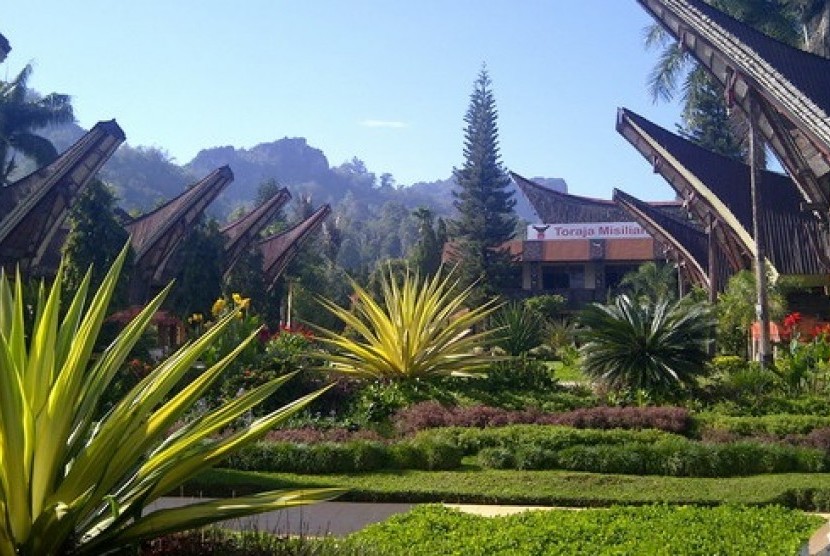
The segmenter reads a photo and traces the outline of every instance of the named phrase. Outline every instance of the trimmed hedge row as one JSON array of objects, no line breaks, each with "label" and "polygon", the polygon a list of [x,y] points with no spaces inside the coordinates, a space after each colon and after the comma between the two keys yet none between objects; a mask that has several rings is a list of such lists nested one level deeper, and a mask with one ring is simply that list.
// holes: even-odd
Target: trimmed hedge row
[{"label": "trimmed hedge row", "polygon": [[679,434],[690,435],[694,429],[694,421],[688,409],[678,407],[592,407],[557,413],[546,413],[537,409],[511,410],[480,405],[467,407],[447,406],[434,401],[427,401],[410,406],[397,412],[392,419],[395,430],[404,435],[414,434],[425,429],[451,427],[493,427],[518,424],[557,425],[579,428],[606,429],[656,429]]},{"label": "trimmed hedge row", "polygon": [[551,556],[581,554],[724,554],[735,556],[764,554],[791,555],[798,554],[824,519],[777,507],[746,507],[724,506],[709,508],[691,506],[671,507],[667,506],[619,507],[603,510],[568,511],[560,510],[527,512],[505,517],[480,517],[435,505],[417,507],[406,514],[398,515],[348,536],[347,546],[366,549],[369,554],[428,556],[436,554],[546,554]]},{"label": "trimmed hedge row", "polygon": [[830,417],[815,415],[804,415],[778,414],[762,416],[731,416],[708,413],[697,415],[695,418],[701,431],[704,436],[714,431],[730,433],[740,437],[764,436],[784,437],[788,435],[806,435],[817,429],[830,427]]},{"label": "trimmed hedge row", "polygon": [[478,455],[479,464],[485,467],[501,469],[562,469],[601,473],[703,477],[725,477],[769,473],[802,472],[822,472],[828,467],[825,452],[813,448],[752,441],[745,441],[728,444],[713,444],[694,441],[681,436],[655,430],[631,431],[618,429],[609,431],[538,425],[514,425],[489,429],[455,427],[425,431],[416,435],[415,440],[455,445],[465,455]]},{"label": "trimmed hedge row", "polygon": [[387,444],[370,441],[355,441],[344,443],[333,443],[299,444],[284,442],[259,442],[243,449],[225,461],[224,467],[243,471],[282,472],[306,474],[353,473],[367,472],[386,469],[448,470],[460,467],[462,454],[456,446],[446,442],[423,440]]},{"label": "trimmed hedge row", "polygon": [[811,473],[824,471],[827,465],[822,451],[807,448],[752,442],[742,442],[731,444],[708,444],[679,439],[667,439],[652,443],[641,443],[582,445],[572,446],[557,452],[530,445],[520,446],[515,450],[502,447],[484,448],[478,455],[478,461],[484,467],[503,469],[562,469],[600,473],[643,475],[661,475],[683,477],[728,477],[772,473],[803,472]]},{"label": "trimmed hedge row", "polygon": [[610,430],[580,429],[562,426],[534,425],[513,425],[501,427],[484,429],[463,427],[452,427],[422,431],[414,437],[415,441],[428,441],[452,444],[458,447],[464,455],[475,455],[484,448],[499,447],[514,450],[522,446],[534,446],[544,450],[558,451],[577,445],[619,445],[635,443],[652,443],[663,439],[674,438],[682,439],[683,437],[657,430],[626,430],[618,429]]}]

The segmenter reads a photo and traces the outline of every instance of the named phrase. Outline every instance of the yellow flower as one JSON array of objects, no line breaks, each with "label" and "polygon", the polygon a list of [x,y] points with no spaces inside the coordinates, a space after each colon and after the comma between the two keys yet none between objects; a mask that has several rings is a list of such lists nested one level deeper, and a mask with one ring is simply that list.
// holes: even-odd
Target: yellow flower
[{"label": "yellow flower", "polygon": [[224,298],[218,298],[214,303],[212,307],[211,311],[214,317],[219,316],[225,308],[227,303]]},{"label": "yellow flower", "polygon": [[249,308],[250,304],[250,298],[242,298],[238,304],[238,307],[243,310],[245,310]]},{"label": "yellow flower", "polygon": [[232,296],[233,301],[236,306],[240,306],[241,305],[243,300],[240,294],[238,293],[233,293]]}]

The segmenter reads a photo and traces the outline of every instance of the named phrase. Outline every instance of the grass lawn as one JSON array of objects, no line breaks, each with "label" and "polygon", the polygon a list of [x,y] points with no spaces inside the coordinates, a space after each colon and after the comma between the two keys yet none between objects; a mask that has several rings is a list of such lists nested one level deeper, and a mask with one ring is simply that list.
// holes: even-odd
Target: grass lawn
[{"label": "grass lawn", "polygon": [[683,478],[656,476],[610,475],[557,471],[484,470],[468,468],[456,471],[393,471],[361,474],[327,475],[270,474],[222,470],[207,471],[189,484],[183,492],[196,495],[215,496],[284,488],[327,486],[345,487],[351,491],[340,499],[356,501],[477,503],[576,506],[606,506],[614,504],[644,504],[658,502],[674,504],[792,504],[792,491],[800,489],[830,489],[830,474],[782,474],[720,479],[710,478]]}]

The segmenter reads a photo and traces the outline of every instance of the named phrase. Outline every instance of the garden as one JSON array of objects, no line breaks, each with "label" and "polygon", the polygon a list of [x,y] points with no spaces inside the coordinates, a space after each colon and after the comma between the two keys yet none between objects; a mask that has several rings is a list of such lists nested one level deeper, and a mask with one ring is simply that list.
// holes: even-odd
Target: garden
[{"label": "garden", "polygon": [[[464,285],[456,270],[445,269],[425,278],[404,266],[389,266],[372,290],[351,281],[351,303],[345,307],[320,297],[319,305],[342,323],[340,328],[296,324],[268,332],[248,299],[238,292],[216,300],[210,314],[188,318],[190,339],[165,359],[153,359],[147,332],[169,288],[147,305],[111,341],[97,342],[128,251],[125,247],[96,293],[90,293],[90,272],[63,306],[62,276],[36,294],[35,311],[26,310],[32,294],[19,281],[0,280],[0,356],[9,372],[0,379],[0,412],[4,442],[2,485],[8,520],[0,530],[3,553],[40,554],[84,553],[369,554],[570,554],[575,553],[796,554],[825,520],[814,513],[830,511],[830,415],[826,404],[830,340],[824,327],[802,332],[802,316],[784,311],[784,293],[772,292],[784,333],[773,368],[762,368],[741,356],[742,341],[724,342],[718,330],[732,330],[746,298],[733,293],[747,277],[738,275],[714,308],[694,294],[678,300],[635,287],[649,269],[627,277],[618,296],[574,314],[564,313],[562,297],[549,295],[509,301],[494,296],[473,304],[476,284]],[[418,503],[417,508],[343,537],[296,537],[202,527],[220,521],[334,499],[343,501]],[[560,507],[500,517],[470,516],[440,503]],[[205,499],[187,507],[145,511],[158,498],[193,494]],[[711,353],[714,339],[721,340],[718,355]]]},{"label": "garden", "polygon": [[[468,309],[471,288],[463,288],[452,273],[422,279],[405,270],[389,268],[376,292],[353,283],[352,306],[344,308],[322,299],[321,304],[345,324],[342,330],[300,326],[282,329],[250,346],[221,383],[211,404],[221,404],[267,380],[297,372],[293,379],[252,412],[252,417],[287,403],[301,393],[330,384],[330,389],[259,439],[183,485],[178,493],[205,496],[241,496],[265,490],[304,487],[345,489],[339,501],[417,503],[426,505],[342,539],[282,539],[284,553],[385,554],[485,553],[568,554],[579,552],[710,554],[796,553],[824,520],[805,512],[830,512],[830,411],[826,405],[830,341],[824,327],[802,332],[801,315],[786,312],[786,283],[770,293],[785,334],[777,345],[775,367],[764,369],[745,358],[747,337],[718,331],[749,330],[753,310],[738,293],[752,276],[737,275],[717,306],[710,306],[695,293],[680,300],[643,293],[666,289],[636,286],[648,269],[625,280],[621,295],[572,315],[563,312],[564,300],[558,296],[540,296],[509,302],[494,300]],[[592,508],[591,512],[554,511],[499,518],[474,517],[432,503],[458,503]],[[257,318],[246,312],[232,333],[241,337],[255,328]],[[240,543],[237,535],[213,533],[210,543]],[[490,519],[497,519],[499,536],[493,537]],[[203,543],[185,536],[176,542]]]}]

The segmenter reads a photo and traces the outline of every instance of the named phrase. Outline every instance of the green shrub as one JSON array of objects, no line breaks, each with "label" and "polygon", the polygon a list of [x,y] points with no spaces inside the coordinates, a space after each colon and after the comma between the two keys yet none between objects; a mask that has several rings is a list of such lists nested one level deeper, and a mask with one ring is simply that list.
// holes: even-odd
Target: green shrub
[{"label": "green shrub", "polygon": [[777,414],[761,416],[730,416],[714,414],[701,414],[696,417],[701,431],[714,430],[722,431],[741,436],[772,435],[779,437],[794,434],[807,434],[818,428],[830,427],[830,417],[817,415],[805,415]]},{"label": "green shrub", "polygon": [[480,450],[477,456],[478,463],[483,467],[494,469],[512,469],[516,467],[516,461],[513,451],[504,447],[490,447]]},{"label": "green shrub", "polygon": [[592,379],[615,390],[643,390],[655,396],[676,396],[679,390],[694,385],[697,378],[705,372],[705,364],[709,358],[709,348],[715,322],[707,305],[681,301],[673,304],[666,299],[653,302],[638,300],[621,295],[611,305],[590,304],[580,313],[580,322],[583,326],[580,336],[584,343],[580,349],[583,372]]},{"label": "green shrub", "polygon": [[754,442],[742,442],[731,444],[708,444],[676,439],[651,444],[642,443],[619,445],[581,445],[573,446],[559,452],[556,457],[557,466],[569,470],[603,473],[646,475],[662,475],[696,477],[726,477],[773,473],[804,472],[808,473],[821,472],[825,469],[824,455],[820,450]]},{"label": "green shrub", "polygon": [[750,363],[742,357],[735,355],[720,355],[713,358],[709,363],[713,374],[730,375],[749,369]]},{"label": "green shrub", "polygon": [[348,537],[347,542],[355,548],[363,547],[371,553],[412,556],[442,554],[538,554],[570,556],[576,554],[725,554],[732,556],[781,555],[797,554],[813,533],[825,520],[778,507],[750,507],[722,506],[711,508],[691,506],[670,507],[666,506],[618,507],[605,510],[587,510],[578,512],[562,510],[528,512],[502,517],[483,517],[466,514],[440,506],[419,506],[409,512],[368,527]]},{"label": "green shrub", "polygon": [[544,361],[534,359],[526,354],[493,364],[486,370],[486,377],[482,381],[482,386],[490,390],[551,390],[556,388],[557,381],[552,370],[550,370]]},{"label": "green shrub", "polygon": [[554,451],[545,449],[539,446],[527,445],[523,445],[518,448],[515,453],[515,469],[522,470],[537,470],[550,468],[551,462],[555,462],[556,454]]},{"label": "green shrub", "polygon": [[607,431],[543,425],[515,425],[505,427],[481,429],[455,427],[423,431],[415,437],[416,441],[430,440],[455,446],[466,455],[478,455],[479,464],[487,468],[540,469],[561,468],[576,471],[605,473],[705,477],[726,477],[766,473],[821,472],[826,468],[824,452],[818,449],[748,441],[726,444],[712,444],[693,441],[681,436],[656,430],[633,431],[617,429]]},{"label": "green shrub", "polygon": [[783,493],[776,502],[777,503],[788,507],[802,509],[807,511],[822,512],[830,512],[830,489],[826,488],[799,488],[795,489],[790,489]]},{"label": "green shrub", "polygon": [[389,445],[378,442],[357,440],[345,443],[326,442],[309,444],[282,442],[260,442],[241,451],[225,462],[225,467],[242,471],[272,472],[277,471],[304,474],[359,473],[391,468],[404,469],[443,470],[459,468],[461,461],[461,453],[457,447],[443,442],[428,439],[417,442],[410,441]]},{"label": "green shrub", "polygon": [[557,451],[575,445],[622,444],[637,442],[652,443],[664,438],[683,437],[657,430],[626,430],[618,429],[608,430],[578,429],[570,427],[546,425],[512,425],[503,427],[481,429],[464,427],[451,427],[421,431],[414,439],[433,439],[455,445],[466,455],[476,455],[482,448],[493,447],[503,447],[515,450],[519,447],[533,445],[543,449]]}]

